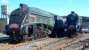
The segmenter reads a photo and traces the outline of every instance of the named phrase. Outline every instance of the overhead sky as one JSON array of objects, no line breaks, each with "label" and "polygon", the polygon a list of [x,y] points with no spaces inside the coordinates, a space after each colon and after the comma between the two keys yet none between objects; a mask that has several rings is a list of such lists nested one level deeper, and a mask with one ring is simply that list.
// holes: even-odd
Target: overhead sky
[{"label": "overhead sky", "polygon": [[[5,4],[6,3],[8,7],[9,12],[8,10],[9,13],[15,9],[18,8],[20,3],[24,3],[30,6],[31,7],[36,7],[46,11],[48,11],[55,14],[62,16],[68,15],[71,11],[74,11],[81,16],[89,16],[89,0],[0,0],[0,5],[3,4]],[[0,11],[1,11],[1,10],[0,9]]]}]

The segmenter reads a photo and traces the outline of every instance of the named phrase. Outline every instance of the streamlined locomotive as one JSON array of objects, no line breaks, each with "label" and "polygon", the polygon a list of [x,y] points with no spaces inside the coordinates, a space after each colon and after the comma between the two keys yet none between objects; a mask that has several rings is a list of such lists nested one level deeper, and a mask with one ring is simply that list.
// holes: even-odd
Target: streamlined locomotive
[{"label": "streamlined locomotive", "polygon": [[[68,36],[66,37],[71,37],[71,35],[76,34],[76,27],[78,20],[78,16],[74,14],[74,12],[71,13],[73,14],[68,15],[66,19],[67,19],[66,22],[62,22],[64,21],[60,19],[58,20],[57,21],[57,16],[54,16],[56,15],[48,12],[46,12],[42,10],[40,11],[35,8],[34,10],[33,7],[31,11],[31,8],[30,10],[28,6],[24,4],[20,4],[20,7],[16,9],[13,11],[12,12],[9,17],[10,17],[9,23],[7,26],[6,24],[5,31],[6,29],[5,33],[10,36],[10,42],[20,42],[24,40],[24,39],[28,39],[28,37],[35,39],[43,38],[44,37],[49,37],[47,36],[52,37],[63,37]],[[32,11],[33,10],[35,11]]]}]

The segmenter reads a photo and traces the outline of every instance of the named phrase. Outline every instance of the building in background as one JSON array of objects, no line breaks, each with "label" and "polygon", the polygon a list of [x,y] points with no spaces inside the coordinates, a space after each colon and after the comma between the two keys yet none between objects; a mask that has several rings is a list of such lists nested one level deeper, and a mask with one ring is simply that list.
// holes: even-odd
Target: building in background
[{"label": "building in background", "polygon": [[0,18],[0,32],[3,32],[6,24],[7,23],[7,19],[5,18]]},{"label": "building in background", "polygon": [[1,17],[0,18],[7,18],[7,5],[1,5]]},{"label": "building in background", "polygon": [[89,17],[82,17],[82,27],[87,28],[89,28]]},{"label": "building in background", "polygon": [[7,25],[8,21],[8,17],[7,10],[7,6],[8,5],[4,4],[2,5],[1,6],[1,11],[0,24],[0,32],[3,32],[5,25]]}]

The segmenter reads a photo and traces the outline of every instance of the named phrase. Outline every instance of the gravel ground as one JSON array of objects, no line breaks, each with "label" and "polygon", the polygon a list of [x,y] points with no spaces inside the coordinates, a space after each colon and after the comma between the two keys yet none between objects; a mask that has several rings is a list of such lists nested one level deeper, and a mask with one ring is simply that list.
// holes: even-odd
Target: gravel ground
[{"label": "gravel ground", "polygon": [[[16,45],[5,44],[3,45],[3,43],[0,44],[0,50],[1,48],[8,48],[6,50],[31,50],[32,48],[36,48],[36,47],[40,48],[41,50],[53,50],[53,48],[55,48],[55,47],[60,46],[60,43],[65,43],[65,42],[70,41],[66,39],[65,41],[65,38],[46,38],[46,39],[44,39],[41,41],[41,40],[38,40],[38,41],[34,40],[30,42],[26,42],[26,43],[21,43],[21,45],[17,44]],[[81,45],[80,43],[76,43],[67,47],[65,47],[65,49],[64,50],[69,50],[69,49],[71,50],[75,48],[80,47]],[[81,38],[79,38],[80,41],[82,41],[89,38],[89,34],[84,34],[81,36]],[[2,34],[0,34],[0,36],[2,36]],[[41,47],[43,47],[42,49]],[[5,35],[3,36],[4,37]],[[5,50],[5,49],[2,49]],[[2,46],[4,46],[2,47]],[[73,39],[72,39],[73,40]],[[9,49],[8,49],[9,48]]]},{"label": "gravel ground", "polygon": [[[81,49],[85,46],[85,42],[81,42],[84,41],[86,41],[86,39],[89,39],[89,34],[84,34],[80,37],[82,38],[79,38],[80,41],[69,46],[63,49],[66,50],[72,50],[77,48],[81,48]],[[88,43],[89,43],[89,42],[88,41]],[[89,49],[88,48],[88,50],[89,50]]]},{"label": "gravel ground", "polygon": [[49,38],[45,40],[32,43],[30,43],[26,45],[19,47],[9,49],[11,50],[28,50],[36,47],[40,48],[51,44],[52,43],[59,41],[60,39]]}]

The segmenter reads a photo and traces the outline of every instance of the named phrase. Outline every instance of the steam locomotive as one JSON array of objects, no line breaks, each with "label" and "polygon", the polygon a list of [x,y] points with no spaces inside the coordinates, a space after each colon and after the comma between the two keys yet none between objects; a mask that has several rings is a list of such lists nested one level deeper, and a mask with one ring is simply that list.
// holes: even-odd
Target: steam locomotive
[{"label": "steam locomotive", "polygon": [[10,16],[9,17],[9,24],[5,26],[5,34],[9,35],[10,37],[10,42],[20,42],[25,40],[26,39],[28,38],[25,38],[26,35],[31,38],[35,39],[38,38],[38,39],[41,38],[46,37],[48,32],[49,32],[48,29],[50,29],[51,30],[53,26],[53,22],[52,17],[49,17],[54,15],[54,14],[41,10],[37,8],[32,7],[28,7],[28,6],[24,4],[20,4],[20,7],[11,12]]},{"label": "steam locomotive", "polygon": [[[54,25],[54,23],[58,22],[53,20],[55,20],[54,17],[56,15],[48,12],[42,11],[44,10],[40,10],[36,8],[34,8],[28,7],[28,6],[24,4],[20,4],[20,7],[16,9],[13,11],[12,12],[9,17],[10,17],[9,23],[10,24],[6,25],[5,29],[5,33],[10,36],[10,40],[12,40],[9,42],[20,42],[24,40],[25,39],[29,39],[23,36],[27,35],[27,36],[32,38],[35,39],[39,38],[37,39],[49,36],[50,37],[57,37],[55,36],[60,37],[56,35],[62,35],[62,37],[66,36],[70,36],[71,34],[68,33],[73,32],[77,32],[74,30],[76,30],[75,26],[77,25],[72,25],[68,26],[67,31],[65,31],[66,27],[65,28],[65,24],[59,22],[59,25],[58,23]],[[56,28],[57,30],[57,26],[54,30],[55,25],[56,27],[58,24],[59,27],[58,28],[63,32],[56,32],[59,30],[55,31]]]}]

